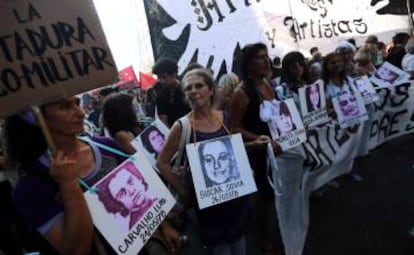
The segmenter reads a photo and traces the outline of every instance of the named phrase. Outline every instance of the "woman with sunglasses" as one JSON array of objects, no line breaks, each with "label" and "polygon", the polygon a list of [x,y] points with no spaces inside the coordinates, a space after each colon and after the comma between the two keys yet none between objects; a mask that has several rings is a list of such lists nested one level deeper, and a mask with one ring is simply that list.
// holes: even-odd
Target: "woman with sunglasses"
[{"label": "woman with sunglasses", "polygon": [[[218,254],[241,255],[246,254],[245,242],[244,235],[248,225],[250,213],[248,200],[244,197],[242,197],[217,205],[201,210],[197,207],[195,207],[196,214],[199,226],[199,234],[203,245],[207,250],[207,254]],[[214,96],[214,85],[213,80],[209,72],[204,69],[195,69],[185,74],[182,82],[186,100],[190,103],[191,112],[185,116],[191,125],[190,143],[207,140],[222,136],[230,135],[229,128],[230,121],[228,112],[219,111],[212,108],[212,100]],[[187,191],[178,179],[172,172],[171,160],[179,148],[183,125],[183,118],[174,123],[174,124],[163,148],[158,158],[157,165],[163,177],[185,201],[193,202],[191,198],[195,196],[194,191]]]}]

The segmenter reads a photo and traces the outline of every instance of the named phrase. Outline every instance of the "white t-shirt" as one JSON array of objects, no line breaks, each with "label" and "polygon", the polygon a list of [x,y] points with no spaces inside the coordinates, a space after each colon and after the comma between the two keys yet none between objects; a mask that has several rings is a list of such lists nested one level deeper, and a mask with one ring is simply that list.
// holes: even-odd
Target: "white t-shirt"
[{"label": "white t-shirt", "polygon": [[401,65],[402,63],[402,69],[407,72],[414,71],[414,54],[406,53],[405,56],[404,55]]}]

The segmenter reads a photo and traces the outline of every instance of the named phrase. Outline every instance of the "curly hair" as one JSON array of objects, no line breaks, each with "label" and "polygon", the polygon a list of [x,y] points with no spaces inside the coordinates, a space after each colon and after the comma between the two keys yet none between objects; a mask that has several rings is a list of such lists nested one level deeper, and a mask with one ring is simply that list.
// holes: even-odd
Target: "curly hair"
[{"label": "curly hair", "polygon": [[111,136],[115,137],[116,133],[120,131],[128,131],[134,133],[134,129],[137,125],[137,118],[134,109],[133,110],[132,97],[124,94],[116,94],[116,95],[109,97],[106,101],[103,107],[103,124],[108,130]]},{"label": "curly hair", "polygon": [[127,161],[123,166],[118,169],[113,171],[110,175],[96,186],[98,189],[98,198],[103,204],[107,212],[114,214],[119,213],[125,218],[130,212],[123,204],[115,199],[112,195],[109,189],[109,185],[118,173],[123,170],[126,170],[132,174],[140,180],[143,184],[146,190],[148,189],[148,185],[142,176],[138,171],[134,163]]}]

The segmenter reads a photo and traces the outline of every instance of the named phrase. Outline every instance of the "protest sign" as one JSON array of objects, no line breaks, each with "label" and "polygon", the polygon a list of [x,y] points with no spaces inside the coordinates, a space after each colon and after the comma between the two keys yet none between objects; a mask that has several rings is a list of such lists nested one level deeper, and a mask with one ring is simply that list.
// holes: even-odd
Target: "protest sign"
[{"label": "protest sign", "polygon": [[410,78],[409,74],[388,62],[384,62],[376,71],[374,75],[371,76],[370,81],[380,88],[387,88],[401,84],[405,82],[408,82]]},{"label": "protest sign", "polygon": [[235,135],[225,136],[191,144],[187,144],[186,149],[199,207],[201,209],[223,203],[230,200],[238,198],[257,191],[251,168],[247,156],[240,133]]},{"label": "protest sign", "polygon": [[269,129],[273,140],[277,141],[281,147],[284,151],[299,145],[305,141],[306,141],[306,132],[301,119],[298,111],[293,99],[292,98],[282,101],[272,101],[271,107],[272,117],[268,122]]},{"label": "protest sign", "polygon": [[134,139],[130,144],[138,151],[143,152],[145,156],[152,166],[152,167],[158,171],[156,165],[156,160],[164,145],[165,141],[169,134],[169,130],[167,126],[163,122],[158,119],[157,118],[154,122],[141,132],[141,134]]},{"label": "protest sign", "polygon": [[335,111],[337,115],[337,119],[341,128],[346,128],[362,122],[368,120],[368,116],[363,99],[359,93],[352,92],[346,93],[333,98],[332,101]]},{"label": "protest sign", "polygon": [[138,152],[129,159],[125,161],[95,184],[93,188],[97,189],[97,194],[86,191],[84,195],[91,213],[94,224],[108,242],[118,254],[137,254],[149,239],[167,215],[174,205],[175,201],[167,188],[153,169],[141,152]]},{"label": "protest sign", "polygon": [[117,76],[117,72],[96,13],[92,0],[57,1],[43,0],[36,1],[18,0],[16,1],[0,1],[0,14],[2,21],[0,28],[0,57],[1,61],[0,76],[0,118],[34,105],[39,105],[51,102],[101,86],[107,85],[115,80]]},{"label": "protest sign", "polygon": [[303,124],[310,127],[319,125],[328,122],[330,119],[327,112],[326,105],[324,86],[322,80],[318,80],[313,84],[308,85],[305,87],[299,88],[299,97],[302,117],[303,119]]},{"label": "protest sign", "polygon": [[379,96],[370,82],[368,77],[367,76],[364,76],[360,77],[356,77],[351,80],[351,84],[353,92],[354,91],[359,91],[359,92],[363,99],[365,105],[370,104],[379,100]]}]

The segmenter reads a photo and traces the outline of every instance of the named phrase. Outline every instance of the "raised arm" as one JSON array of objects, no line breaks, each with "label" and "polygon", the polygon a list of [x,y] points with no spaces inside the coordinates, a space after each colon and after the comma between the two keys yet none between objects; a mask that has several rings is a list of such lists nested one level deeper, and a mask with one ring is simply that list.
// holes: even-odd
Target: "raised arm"
[{"label": "raised arm", "polygon": [[50,174],[58,185],[63,207],[64,209],[63,218],[55,223],[44,235],[50,244],[61,254],[77,254],[81,255],[86,254],[90,254],[94,235],[92,219],[81,188],[80,187],[77,182],[80,174],[75,165],[75,161],[69,159],[60,152],[59,152],[54,156],[50,171]]}]

